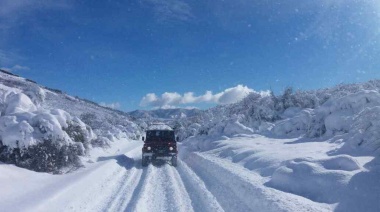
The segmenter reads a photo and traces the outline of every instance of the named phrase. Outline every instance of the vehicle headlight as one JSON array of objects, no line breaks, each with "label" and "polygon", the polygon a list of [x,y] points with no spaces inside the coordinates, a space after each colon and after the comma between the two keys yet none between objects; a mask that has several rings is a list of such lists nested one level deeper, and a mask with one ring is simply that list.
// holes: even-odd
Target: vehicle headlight
[{"label": "vehicle headlight", "polygon": [[173,151],[174,148],[173,147],[169,147],[169,150],[172,151]]},{"label": "vehicle headlight", "polygon": [[147,150],[151,150],[151,147],[149,146],[148,145]]}]

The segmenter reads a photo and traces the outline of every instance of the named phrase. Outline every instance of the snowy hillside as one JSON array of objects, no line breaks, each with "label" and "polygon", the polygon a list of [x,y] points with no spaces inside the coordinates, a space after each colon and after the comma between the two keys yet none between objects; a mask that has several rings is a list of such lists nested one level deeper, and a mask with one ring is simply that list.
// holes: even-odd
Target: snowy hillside
[{"label": "snowy hillside", "polygon": [[380,135],[377,130],[380,123],[378,118],[380,105],[380,80],[375,80],[360,84],[340,85],[332,88],[313,91],[300,91],[294,92],[290,87],[281,95],[275,95],[269,92],[253,93],[238,103],[212,108],[188,120],[184,120],[176,124],[181,128],[180,132],[182,140],[191,135],[227,135],[256,133],[266,135],[272,137],[283,137],[292,138],[303,137],[313,139],[343,139],[345,144],[340,151],[351,152],[355,152],[355,154],[369,154],[380,149]]},{"label": "snowy hillside", "polygon": [[94,103],[74,97],[68,95],[60,91],[43,87],[30,80],[25,79],[4,71],[0,71],[0,124],[0,159],[5,162],[17,164],[19,166],[39,171],[58,171],[62,168],[70,166],[80,166],[80,161],[78,156],[84,156],[90,151],[92,147],[106,147],[110,145],[113,140],[124,138],[130,138],[135,139],[141,134],[138,126],[129,120],[129,116],[127,114],[107,108],[102,107]]}]

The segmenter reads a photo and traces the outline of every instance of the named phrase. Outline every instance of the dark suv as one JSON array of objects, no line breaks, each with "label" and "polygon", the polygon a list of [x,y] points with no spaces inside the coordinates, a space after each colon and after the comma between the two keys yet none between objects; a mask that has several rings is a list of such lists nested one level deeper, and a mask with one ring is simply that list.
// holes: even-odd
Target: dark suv
[{"label": "dark suv", "polygon": [[172,166],[177,166],[177,153],[178,155],[176,140],[175,135],[173,130],[160,130],[154,129],[156,130],[146,130],[146,140],[143,136],[144,145],[142,149],[142,166],[147,166],[151,161],[160,160],[165,160],[170,161]]}]

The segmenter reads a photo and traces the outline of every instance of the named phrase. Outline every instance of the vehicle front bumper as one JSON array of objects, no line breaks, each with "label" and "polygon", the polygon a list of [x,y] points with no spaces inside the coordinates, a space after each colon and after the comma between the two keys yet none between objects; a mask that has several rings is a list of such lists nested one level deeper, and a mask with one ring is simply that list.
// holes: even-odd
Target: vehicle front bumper
[{"label": "vehicle front bumper", "polygon": [[160,153],[150,152],[143,152],[142,155],[144,157],[153,157],[158,159],[163,158],[176,156],[178,154],[175,152]]}]

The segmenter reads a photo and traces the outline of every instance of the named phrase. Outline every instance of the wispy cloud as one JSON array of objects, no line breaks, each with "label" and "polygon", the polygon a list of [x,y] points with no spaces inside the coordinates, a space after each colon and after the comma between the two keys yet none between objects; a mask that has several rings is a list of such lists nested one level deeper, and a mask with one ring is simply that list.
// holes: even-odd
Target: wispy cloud
[{"label": "wispy cloud", "polygon": [[143,0],[142,3],[147,4],[153,7],[154,12],[158,22],[181,21],[186,22],[192,20],[194,17],[192,10],[189,4],[182,0]]},{"label": "wispy cloud", "polygon": [[30,68],[26,66],[22,66],[17,64],[12,67],[7,68],[9,67],[1,67],[1,69],[12,72],[21,71],[26,71],[30,70]]},{"label": "wispy cloud", "polygon": [[15,53],[10,51],[6,51],[0,48],[0,67],[11,67],[16,66],[15,68],[17,69],[17,65],[15,65],[16,61],[19,61],[25,59],[19,55]]},{"label": "wispy cloud", "polygon": [[114,109],[119,109],[121,106],[122,105],[118,102],[109,103],[101,102],[100,105],[106,107]]},{"label": "wispy cloud", "polygon": [[60,1],[48,0],[41,1],[25,0],[0,0],[0,29],[6,30],[18,24],[20,19],[37,11],[41,9],[66,9],[71,7],[67,0]]},{"label": "wispy cloud", "polygon": [[0,65],[5,65],[3,66],[7,65],[12,62],[12,59],[4,50],[0,49]]},{"label": "wispy cloud", "polygon": [[30,28],[38,28],[39,26],[35,19],[35,14],[39,11],[44,10],[65,10],[71,8],[71,5],[68,0],[57,1],[53,0],[0,0],[0,66],[9,70],[26,70],[30,68],[15,64],[22,63],[23,57],[19,53],[15,53],[9,46],[8,43],[13,40],[14,31],[21,25],[26,25]]},{"label": "wispy cloud", "polygon": [[203,103],[226,104],[234,103],[242,99],[252,92],[257,92],[243,85],[236,85],[238,86],[226,89],[222,92],[214,94],[210,91],[206,91],[204,95],[197,96],[192,92],[187,92],[182,95],[176,92],[166,92],[158,96],[154,93],[150,93],[145,95],[140,102],[140,106],[144,107],[163,108],[173,108],[177,107],[181,105],[185,106],[189,104]]}]

